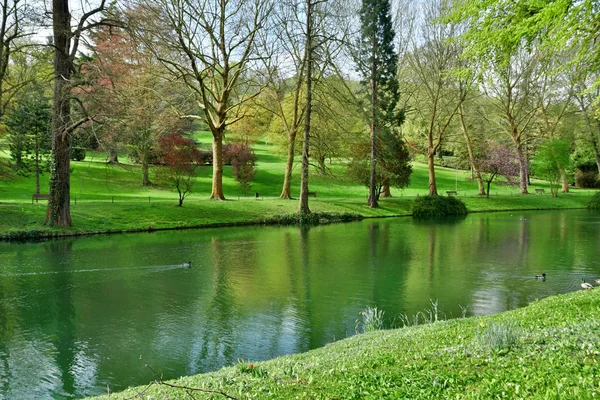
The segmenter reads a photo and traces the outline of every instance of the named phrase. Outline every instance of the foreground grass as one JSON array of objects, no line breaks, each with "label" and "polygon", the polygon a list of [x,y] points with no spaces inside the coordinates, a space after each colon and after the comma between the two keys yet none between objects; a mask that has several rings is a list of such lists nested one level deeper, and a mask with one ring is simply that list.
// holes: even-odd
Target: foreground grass
[{"label": "foreground grass", "polygon": [[[253,364],[246,361],[213,373],[180,378],[167,384],[222,392],[234,398],[318,399],[445,398],[478,398],[577,399],[600,398],[600,289],[545,298],[521,309],[485,317],[459,319],[388,331],[380,331],[355,336],[303,354],[293,355]],[[188,399],[187,390],[155,383],[145,387],[131,388],[121,393],[111,394],[109,399],[150,398]],[[198,398],[224,399],[223,394],[191,392]]]}]

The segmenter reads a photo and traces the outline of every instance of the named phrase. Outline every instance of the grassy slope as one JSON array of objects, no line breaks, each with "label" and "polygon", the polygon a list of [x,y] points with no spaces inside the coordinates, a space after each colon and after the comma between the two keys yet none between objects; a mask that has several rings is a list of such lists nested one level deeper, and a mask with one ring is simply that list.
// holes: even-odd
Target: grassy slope
[{"label": "grassy slope", "polygon": [[[298,202],[279,200],[285,159],[274,152],[274,147],[261,142],[254,147],[258,156],[257,175],[252,187],[252,193],[259,192],[262,199],[256,201],[252,196],[241,197],[229,167],[225,167],[224,190],[229,202],[209,202],[212,168],[201,167],[193,195],[185,200],[184,207],[177,207],[177,194],[167,188],[158,186],[142,187],[140,167],[126,164],[115,166],[105,164],[103,154],[90,154],[84,162],[74,162],[71,183],[73,228],[63,230],[64,234],[191,227],[219,223],[240,223],[258,220],[272,215],[295,212]],[[415,163],[411,186],[403,190],[393,190],[394,198],[382,200],[380,209],[373,210],[365,206],[367,191],[365,187],[345,181],[340,166],[331,166],[336,175],[322,177],[312,171],[310,187],[319,194],[316,199],[310,199],[310,206],[313,211],[353,212],[368,216],[410,215],[411,200],[418,195],[426,195],[428,178],[425,165]],[[470,181],[468,172],[439,167],[436,171],[439,191],[452,190],[457,186],[461,197],[470,211],[565,208],[582,208],[592,192],[585,190],[576,190],[555,200],[548,195],[519,196],[517,189],[492,185],[492,199],[476,198],[476,183]],[[56,232],[42,226],[46,208],[46,201],[31,205],[31,196],[35,187],[34,178],[30,177],[0,184],[0,235],[16,231],[29,231]],[[196,138],[205,145],[210,143],[210,134],[200,133]],[[298,195],[299,185],[297,166],[292,191]],[[42,177],[42,192],[47,192],[48,173]],[[545,187],[545,182],[534,182],[533,187]]]},{"label": "grassy slope", "polygon": [[[303,354],[286,356],[252,365],[246,362],[213,373],[181,378],[169,383],[182,386],[218,390],[236,398],[366,399],[395,398],[528,398],[584,399],[600,397],[600,289],[583,291],[543,299],[524,308],[491,316],[453,320],[413,327],[358,335]],[[154,384],[149,387],[132,388],[122,393],[112,394],[109,399],[135,398],[144,390],[143,398],[190,399],[184,390]],[[512,343],[502,344],[492,330],[507,332],[511,325],[514,336]],[[224,398],[219,394],[202,398]]]}]

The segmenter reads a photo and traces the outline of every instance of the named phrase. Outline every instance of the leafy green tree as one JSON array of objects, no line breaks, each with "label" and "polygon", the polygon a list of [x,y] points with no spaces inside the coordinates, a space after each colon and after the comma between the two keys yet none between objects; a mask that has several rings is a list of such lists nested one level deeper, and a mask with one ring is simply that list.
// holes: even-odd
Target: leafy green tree
[{"label": "leafy green tree", "polygon": [[407,124],[403,129],[404,135],[410,147],[427,158],[429,181],[429,196],[437,196],[437,184],[435,174],[435,157],[440,154],[442,147],[451,130],[451,124],[464,98],[464,94],[457,90],[453,72],[458,66],[459,49],[453,40],[455,36],[455,26],[448,24],[440,24],[438,20],[446,10],[447,4],[445,0],[437,0],[423,4],[421,18],[424,22],[421,31],[422,41],[413,41],[412,49],[406,56],[400,72],[401,82],[407,108]]},{"label": "leafy green tree", "polygon": [[76,21],[70,11],[68,0],[54,0],[52,4],[54,69],[54,91],[52,107],[52,155],[50,167],[49,201],[44,224],[51,226],[73,226],[70,211],[70,161],[71,137],[74,131],[82,125],[90,121],[90,117],[84,113],[83,118],[75,119],[71,107],[77,104],[73,99],[74,79],[79,69],[76,63],[80,43],[84,34],[95,27],[107,21],[101,17],[107,2],[103,0],[93,6],[88,3],[84,4],[77,14],[82,16]]},{"label": "leafy green tree", "polygon": [[[378,149],[377,158],[378,166],[377,171],[376,190],[375,194],[378,201],[382,194],[385,196],[391,196],[390,187],[404,188],[410,184],[410,176],[412,172],[412,168],[407,161],[409,158],[409,152],[401,137],[388,131],[378,136]],[[362,183],[367,187],[370,187],[370,161],[368,149],[370,147],[370,143],[366,141],[354,148],[356,153],[348,165],[347,173],[352,180]]]},{"label": "leafy green tree", "polygon": [[8,129],[8,138],[11,157],[19,174],[26,175],[33,170],[36,178],[36,193],[40,194],[39,178],[41,170],[40,164],[49,153],[51,148],[50,125],[51,113],[49,99],[44,96],[43,89],[38,86],[32,86],[16,99],[14,107],[7,112],[4,119]]},{"label": "leafy green tree", "polygon": [[538,149],[533,165],[535,174],[549,181],[551,193],[553,197],[557,197],[559,184],[562,178],[570,167],[570,142],[559,140],[550,140],[543,143]]},{"label": "leafy green tree", "polygon": [[[597,70],[598,61],[600,57],[600,48],[597,44],[599,30],[598,1],[558,0],[492,0],[488,1],[472,0],[463,0],[455,3],[448,19],[467,21],[470,27],[469,31],[465,36],[473,53],[478,55],[490,53],[492,49],[504,48],[512,52],[524,42],[531,43],[537,40],[542,47],[546,46],[555,49],[573,49],[571,59],[564,62],[565,67],[585,61],[593,70]],[[594,85],[600,84],[600,77],[596,76]]]},{"label": "leafy green tree", "polygon": [[222,181],[223,171],[223,144],[226,128],[238,118],[232,111],[258,93],[260,84],[252,79],[249,72],[264,55],[257,49],[257,43],[267,23],[272,7],[272,0],[241,0],[234,3],[226,0],[184,0],[175,2],[170,0],[146,0],[139,2],[141,7],[131,12],[131,24],[137,36],[169,70],[172,76],[183,80],[199,107],[199,112],[187,116],[202,120],[208,125],[213,137],[213,167],[211,200],[225,200]]},{"label": "leafy green tree", "polygon": [[368,204],[373,208],[378,207],[376,188],[377,184],[377,151],[378,135],[381,129],[395,122],[395,111],[399,96],[399,88],[397,73],[398,56],[394,47],[395,33],[392,24],[390,0],[363,0],[360,11],[361,35],[356,59],[358,70],[362,77],[364,85],[368,87],[370,98],[370,124],[371,144],[370,179]]}]

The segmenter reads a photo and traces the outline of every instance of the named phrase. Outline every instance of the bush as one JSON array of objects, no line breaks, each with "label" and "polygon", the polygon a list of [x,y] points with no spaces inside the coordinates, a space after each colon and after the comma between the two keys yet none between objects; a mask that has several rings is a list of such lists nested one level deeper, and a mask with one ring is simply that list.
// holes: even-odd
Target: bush
[{"label": "bush", "polygon": [[412,212],[414,218],[430,218],[461,215],[466,215],[468,211],[464,203],[456,197],[434,196],[422,196],[424,197],[419,197],[412,203]]},{"label": "bush", "polygon": [[212,166],[213,160],[213,156],[212,151],[200,151],[199,153],[199,157],[198,164],[203,165]]},{"label": "bush", "polygon": [[85,159],[86,155],[86,149],[82,148],[78,148],[72,147],[70,156],[71,160],[78,161],[82,161]]},{"label": "bush", "polygon": [[600,210],[600,192],[594,194],[587,204],[587,209],[594,210]]},{"label": "bush", "polygon": [[598,179],[598,175],[597,171],[586,171],[578,170],[575,177],[576,182],[576,186],[582,188],[596,188],[600,187]]}]

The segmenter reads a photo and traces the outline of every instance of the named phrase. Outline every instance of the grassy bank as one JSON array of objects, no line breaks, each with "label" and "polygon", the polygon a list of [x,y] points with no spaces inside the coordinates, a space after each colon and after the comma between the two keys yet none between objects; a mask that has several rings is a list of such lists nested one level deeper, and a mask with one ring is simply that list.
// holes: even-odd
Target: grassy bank
[{"label": "grassy bank", "polygon": [[[278,200],[283,179],[284,159],[273,146],[260,143],[254,146],[258,157],[257,174],[249,196],[242,196],[233,178],[230,167],[225,167],[224,189],[228,202],[213,202],[209,200],[212,167],[199,167],[199,176],[192,195],[185,200],[183,207],[177,207],[177,194],[167,187],[157,185],[148,187],[141,186],[141,172],[139,166],[128,164],[125,158],[122,165],[108,165],[102,153],[89,153],[85,161],[72,163],[71,194],[72,198],[71,211],[74,227],[62,230],[49,229],[42,225],[46,209],[46,200],[33,205],[30,198],[35,189],[34,176],[22,177],[10,182],[0,182],[0,239],[96,233],[137,231],[254,223],[282,214],[295,212],[298,204],[295,200]],[[366,207],[367,188],[348,181],[343,174],[343,166],[333,164],[329,175],[321,176],[311,169],[310,190],[317,192],[317,198],[310,198],[310,209],[317,212],[353,213],[366,217],[383,217],[409,215],[413,198],[427,194],[428,178],[426,165],[414,164],[411,185],[403,190],[393,189],[393,198],[382,199],[379,210]],[[470,172],[438,167],[436,173],[439,192],[444,195],[446,190],[456,190],[470,212],[490,211],[583,208],[593,192],[588,190],[573,189],[571,194],[561,194],[556,200],[550,196],[546,181],[534,181],[531,190],[544,187],[547,194],[520,196],[516,188],[493,186],[490,199],[477,197],[477,184],[471,180]],[[298,170],[295,170],[295,179],[292,185],[292,193],[299,194]],[[41,191],[47,193],[48,173],[42,176]],[[210,143],[210,137],[201,133],[197,139],[204,143]],[[253,197],[257,191],[259,199]]]},{"label": "grassy bank", "polygon": [[[600,289],[545,298],[521,309],[485,317],[452,320],[425,325],[358,335],[309,352],[251,364],[252,360],[212,373],[187,377],[166,383],[172,385],[218,391],[235,398],[313,399],[452,398],[528,398],[584,399],[600,397]],[[140,398],[159,398],[180,399],[189,398],[185,390],[156,383],[145,387],[132,388],[122,393],[111,394],[110,399]],[[193,392],[199,398],[225,398],[222,394]]]}]

